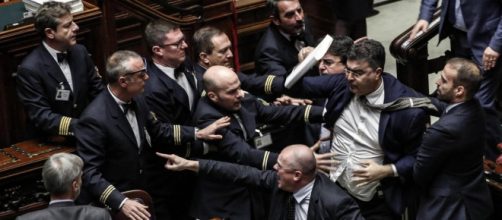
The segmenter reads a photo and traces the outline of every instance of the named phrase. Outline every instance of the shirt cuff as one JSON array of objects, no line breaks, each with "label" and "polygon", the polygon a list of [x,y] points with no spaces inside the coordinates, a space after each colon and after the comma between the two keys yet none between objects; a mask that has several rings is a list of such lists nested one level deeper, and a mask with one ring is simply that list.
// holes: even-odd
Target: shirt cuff
[{"label": "shirt cuff", "polygon": [[194,127],[194,140],[197,141],[198,140],[197,136],[197,132],[200,130],[198,128]]},{"label": "shirt cuff", "polygon": [[210,147],[209,146],[206,142],[203,142],[203,155],[206,155],[209,151]]},{"label": "shirt cuff", "polygon": [[393,171],[393,177],[398,177],[399,175],[396,168],[394,164],[391,164],[391,167]]},{"label": "shirt cuff", "polygon": [[128,199],[127,197],[120,203],[119,207],[119,211],[120,210]]}]

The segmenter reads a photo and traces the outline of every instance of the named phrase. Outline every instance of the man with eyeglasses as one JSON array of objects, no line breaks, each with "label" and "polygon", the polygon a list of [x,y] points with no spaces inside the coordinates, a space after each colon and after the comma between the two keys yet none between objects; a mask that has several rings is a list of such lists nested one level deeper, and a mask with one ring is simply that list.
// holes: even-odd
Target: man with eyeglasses
[{"label": "man with eyeglasses", "polygon": [[84,46],[77,44],[77,33],[79,29],[78,25],[74,22],[70,5],[59,2],[45,2],[38,10],[35,17],[35,28],[42,39],[41,44],[32,51],[22,62],[18,69],[17,82],[17,90],[19,98],[23,104],[29,118],[27,138],[36,138],[56,142],[64,142],[71,145],[75,144],[74,135],[74,128],[81,113],[92,100],[103,88],[101,79],[98,75],[94,64]]},{"label": "man with eyeglasses", "polygon": [[[200,77],[193,70],[193,66],[186,54],[187,45],[184,35],[179,26],[165,21],[157,20],[149,23],[144,30],[150,58],[146,58],[146,66],[150,79],[146,84],[144,95],[147,103],[152,111],[160,121],[190,127],[195,132],[195,127],[192,120],[193,113],[203,90]],[[156,158],[148,162],[153,166],[150,170],[148,190],[152,195],[156,209],[157,219],[189,219],[189,209],[196,176],[188,172],[181,173],[166,171],[162,166],[162,160]],[[174,153],[185,157],[189,157],[197,153],[192,149],[203,149],[203,143],[198,140],[184,144],[178,143]],[[165,152],[164,148],[159,151]]]},{"label": "man with eyeglasses", "polygon": [[[425,110],[418,108],[395,111],[383,111],[367,106],[366,102],[373,104],[380,104],[390,102],[402,97],[416,97],[420,95],[399,82],[395,77],[382,71],[385,63],[385,51],[380,42],[373,40],[364,40],[353,45],[347,55],[347,64],[343,74],[326,75],[315,77],[306,77],[291,89],[288,93],[306,97],[323,97],[327,98],[325,117],[327,127],[332,133],[332,143],[330,151],[335,153],[335,159],[339,162],[330,175],[332,180],[335,181],[352,195],[359,204],[364,217],[368,219],[399,219],[405,208],[414,199],[411,188],[412,167],[415,160],[415,155],[425,128],[425,124],[427,119]],[[275,89],[283,92],[284,88],[276,85]]]},{"label": "man with eyeglasses", "polygon": [[144,61],[137,53],[130,51],[117,51],[108,58],[106,67],[108,83],[107,89],[99,94],[96,98],[83,113],[79,122],[76,127],[77,153],[85,162],[83,175],[84,187],[81,198],[81,202],[94,201],[107,206],[113,210],[121,212],[130,219],[149,219],[151,215],[147,207],[134,200],[128,199],[122,194],[123,191],[135,189],[148,189],[152,177],[156,164],[151,162],[156,160],[155,151],[170,152],[175,152],[178,148],[196,140],[208,140],[221,139],[221,135],[215,135],[216,130],[228,125],[228,118],[221,119],[203,129],[196,130],[192,127],[163,123],[156,118],[156,114],[150,111],[144,97],[140,96],[149,77],[146,71]]}]

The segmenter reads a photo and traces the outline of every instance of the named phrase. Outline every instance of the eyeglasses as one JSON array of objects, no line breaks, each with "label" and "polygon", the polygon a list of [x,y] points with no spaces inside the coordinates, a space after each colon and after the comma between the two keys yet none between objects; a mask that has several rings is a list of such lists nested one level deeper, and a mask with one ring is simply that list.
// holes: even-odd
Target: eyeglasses
[{"label": "eyeglasses", "polygon": [[144,78],[146,76],[147,72],[145,68],[142,69],[137,71],[131,72],[124,74],[124,76],[130,75],[134,75],[138,73],[139,73],[139,77],[142,78]]},{"label": "eyeglasses", "polygon": [[185,39],[184,37],[182,38],[178,41],[174,43],[161,45],[158,46],[165,47],[170,46],[176,48],[176,49],[180,49],[183,45],[185,42],[186,44]]},{"label": "eyeglasses", "polygon": [[319,62],[319,65],[330,66],[334,64],[336,65],[337,64],[342,64],[341,60],[324,59],[323,60],[322,58]]},{"label": "eyeglasses", "polygon": [[363,69],[356,70],[348,68],[345,68],[344,71],[346,76],[349,76],[349,74],[352,74],[353,77],[358,78],[365,74],[373,71],[374,70],[367,71],[361,70]]}]

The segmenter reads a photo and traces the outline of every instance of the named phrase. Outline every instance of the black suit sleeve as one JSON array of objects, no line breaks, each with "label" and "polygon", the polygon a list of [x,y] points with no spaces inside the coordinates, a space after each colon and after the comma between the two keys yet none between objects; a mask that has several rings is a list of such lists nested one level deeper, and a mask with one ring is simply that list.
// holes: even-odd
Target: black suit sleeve
[{"label": "black suit sleeve", "polygon": [[427,186],[432,180],[436,175],[440,169],[438,168],[443,166],[450,156],[448,153],[448,148],[455,145],[455,137],[446,130],[448,129],[440,127],[436,125],[429,128],[423,136],[422,143],[420,147],[416,157],[416,161],[413,167],[413,177],[416,183],[422,186]]},{"label": "black suit sleeve", "polygon": [[50,98],[46,96],[43,92],[45,90],[43,80],[40,74],[28,69],[19,66],[17,79],[18,91],[18,95],[24,106],[30,119],[34,124],[35,127],[51,135],[73,135],[74,126],[77,122],[77,119],[54,112],[51,107]]},{"label": "black suit sleeve", "polygon": [[323,122],[323,107],[317,106],[308,105],[304,106],[284,106],[266,105],[256,99],[255,104],[258,115],[257,119],[262,123],[283,124],[289,124],[295,122],[315,123],[319,122]]},{"label": "black suit sleeve", "polygon": [[[265,170],[267,169],[271,169],[277,160],[277,154],[267,151],[258,150],[253,148],[245,141],[241,137],[234,133],[228,128],[222,128],[217,132],[223,136],[222,140],[216,141],[206,142],[210,145],[216,146],[217,150],[217,154],[223,157],[228,161],[246,165],[254,167]],[[203,127],[208,125],[214,122],[220,116],[216,116],[209,114],[207,114],[198,120],[197,124]]]},{"label": "black suit sleeve", "polygon": [[230,181],[234,183],[244,184],[253,186],[262,187],[270,190],[274,188],[277,183],[277,175],[275,171],[269,170],[265,171],[261,171],[257,169],[246,166],[235,164],[217,161],[207,160],[199,160],[199,174],[213,178],[218,179]]},{"label": "black suit sleeve", "polygon": [[83,175],[84,183],[83,187],[87,188],[94,198],[98,198],[101,203],[105,204],[113,209],[118,210],[121,202],[125,199],[125,196],[120,193],[117,189],[104,178],[100,170],[101,167],[105,166],[106,158],[106,151],[104,147],[107,145],[106,140],[106,129],[104,129],[101,123],[92,118],[83,118],[77,125],[78,132],[76,136],[78,140],[77,151],[78,155],[86,161],[84,165]]}]

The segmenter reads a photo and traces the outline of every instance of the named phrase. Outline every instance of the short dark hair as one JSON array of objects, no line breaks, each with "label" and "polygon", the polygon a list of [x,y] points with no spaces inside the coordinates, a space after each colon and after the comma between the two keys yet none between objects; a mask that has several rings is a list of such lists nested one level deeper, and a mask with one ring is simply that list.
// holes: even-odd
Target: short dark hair
[{"label": "short dark hair", "polygon": [[60,23],[60,18],[71,14],[71,5],[66,3],[51,1],[43,3],[38,9],[35,16],[35,21],[34,25],[37,32],[44,40],[45,38],[45,29],[48,28],[52,29],[56,31],[57,27]]},{"label": "short dark hair", "polygon": [[279,19],[279,15],[278,2],[283,1],[297,1],[295,0],[267,0],[267,7],[270,12],[270,15],[278,19]]},{"label": "short dark hair", "polygon": [[108,59],[106,64],[107,80],[110,84],[114,84],[114,83],[118,82],[119,77],[127,73],[132,71],[130,65],[126,62],[132,59],[142,59],[140,55],[135,52],[126,50],[119,50],[112,54]]},{"label": "short dark hair", "polygon": [[347,56],[348,60],[352,60],[367,61],[372,69],[382,68],[382,71],[385,65],[385,50],[382,44],[375,40],[367,39],[354,44],[351,48]]},{"label": "short dark hair", "polygon": [[72,188],[72,182],[82,174],[83,162],[81,158],[75,155],[67,153],[58,153],[53,155],[44,163],[42,171],[42,176],[46,190],[53,195],[63,195],[70,192]]},{"label": "short dark hair", "polygon": [[478,66],[472,61],[467,59],[461,58],[453,58],[447,61],[447,65],[450,65],[453,69],[457,71],[457,77],[453,81],[454,86],[463,86],[465,90],[465,99],[468,100],[472,99],[478,90],[480,86],[482,78],[480,70]]},{"label": "short dark hair", "polygon": [[157,20],[149,23],[147,25],[144,32],[146,42],[148,47],[148,51],[151,52],[151,48],[154,46],[162,45],[166,39],[165,38],[166,33],[168,33],[174,30],[179,29],[178,25],[173,23],[161,20]]},{"label": "short dark hair", "polygon": [[201,52],[205,52],[207,54],[211,54],[214,48],[214,44],[213,44],[212,40],[215,36],[219,36],[225,33],[221,30],[217,28],[210,26],[206,26],[199,29],[194,33],[193,38],[193,46],[195,54],[197,58]]},{"label": "short dark hair", "polygon": [[346,65],[347,57],[348,54],[353,44],[353,40],[350,38],[351,37],[338,35],[333,37],[333,41],[332,43],[328,49],[327,53],[331,54],[331,55],[340,57],[343,64]]}]

